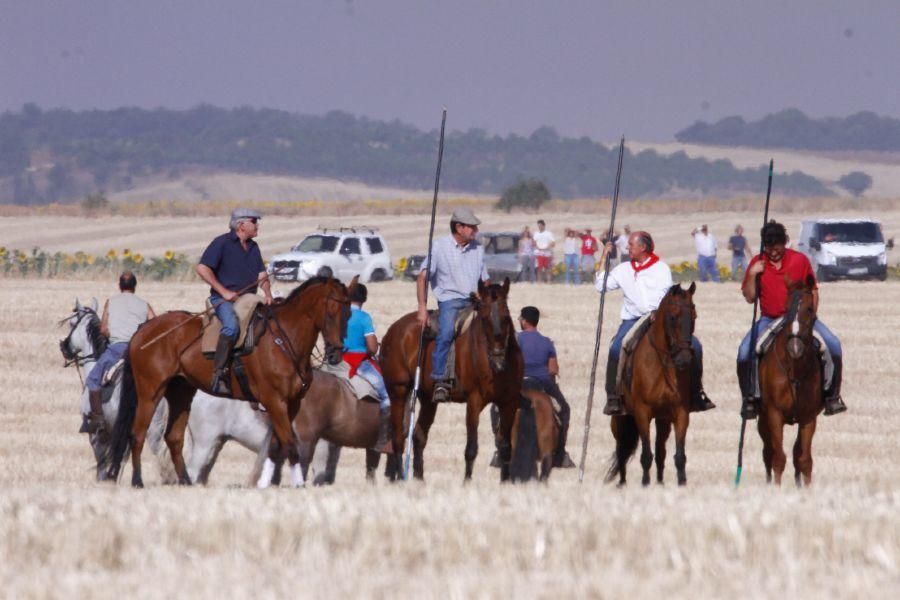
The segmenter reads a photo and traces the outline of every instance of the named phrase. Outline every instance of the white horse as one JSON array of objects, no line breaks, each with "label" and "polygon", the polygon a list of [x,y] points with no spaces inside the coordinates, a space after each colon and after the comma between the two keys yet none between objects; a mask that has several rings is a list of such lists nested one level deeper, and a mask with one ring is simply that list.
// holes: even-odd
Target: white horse
[{"label": "white horse", "polygon": [[[185,452],[188,474],[192,482],[206,484],[219,453],[226,442],[232,439],[256,455],[266,442],[270,427],[268,416],[252,409],[247,402],[213,396],[199,390],[193,400],[188,426],[187,448]],[[68,336],[60,342],[60,348],[67,365],[75,365],[82,382],[81,412],[84,416],[91,412],[88,391],[83,381],[105,348],[106,342],[101,333],[96,298],[87,307],[76,300],[72,315],[60,321],[60,325],[67,323],[71,329]],[[168,418],[167,402],[160,402],[152,421],[147,440],[159,461],[162,481],[174,484],[177,480],[163,436]],[[317,485],[333,483],[341,449],[322,440],[316,447],[312,481]],[[121,377],[116,377],[114,383],[103,387],[103,412],[109,431],[113,428],[118,413],[121,388]],[[98,464],[97,479],[102,481],[106,476],[105,470],[99,469],[99,462],[108,450],[108,441],[102,436],[90,433],[89,441]],[[256,482],[252,471],[250,485]]]}]

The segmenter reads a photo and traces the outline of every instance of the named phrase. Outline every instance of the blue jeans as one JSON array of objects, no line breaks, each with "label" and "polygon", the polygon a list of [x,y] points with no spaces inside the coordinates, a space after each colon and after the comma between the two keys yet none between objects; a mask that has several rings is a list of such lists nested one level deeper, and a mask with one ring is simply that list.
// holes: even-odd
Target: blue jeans
[{"label": "blue jeans", "polygon": [[238,319],[235,312],[233,302],[226,302],[219,294],[214,294],[209,297],[210,303],[214,306],[216,315],[222,323],[219,335],[229,337],[236,341],[240,331]]},{"label": "blue jeans", "polygon": [[578,261],[578,254],[564,254],[565,268],[565,283],[567,284],[571,283],[570,274],[574,273],[574,281],[576,284],[580,284],[581,280]]},{"label": "blue jeans", "polygon": [[[617,332],[614,337],[611,343],[608,356],[608,362],[618,361],[621,353],[623,339],[633,326],[637,323],[637,319],[627,319],[622,321]],[[702,345],[696,336],[692,336],[691,343],[695,353],[695,358],[702,361]]]},{"label": "blue jeans", "polygon": [[454,326],[457,314],[471,303],[468,299],[453,299],[438,303],[438,331],[432,356],[432,380],[441,380],[452,378],[455,374],[445,374],[450,346],[454,335]]},{"label": "blue jeans", "polygon": [[127,350],[128,346],[128,342],[122,342],[109,345],[97,361],[86,379],[86,385],[90,391],[99,391],[102,386],[102,379],[107,370],[122,358]]},{"label": "blue jeans", "polygon": [[720,278],[715,256],[698,256],[698,268],[700,280],[702,282],[708,281],[711,276],[713,282],[720,282]]},{"label": "blue jeans", "polygon": [[[829,330],[821,320],[817,319],[814,325],[814,329],[824,340],[831,356],[842,357],[842,347],[840,342],[836,336]],[[750,332],[748,331],[741,342],[738,352],[737,358],[738,362],[744,362],[750,360],[751,355],[750,348]],[[759,336],[774,319],[762,315],[757,322],[757,341]]]},{"label": "blue jeans", "polygon": [[520,281],[525,281],[535,283],[536,279],[535,264],[535,259],[533,255],[524,255],[520,257],[520,262],[522,266],[522,269],[520,277]]},{"label": "blue jeans", "polygon": [[356,372],[372,385],[376,390],[379,396],[379,408],[383,411],[390,407],[390,400],[382,374],[377,369],[372,363],[370,358],[361,362]]},{"label": "blue jeans", "polygon": [[[739,255],[734,255],[731,264],[732,280],[738,281],[741,280],[746,270],[747,264],[746,254],[742,253]],[[740,271],[741,277],[737,276]]]}]

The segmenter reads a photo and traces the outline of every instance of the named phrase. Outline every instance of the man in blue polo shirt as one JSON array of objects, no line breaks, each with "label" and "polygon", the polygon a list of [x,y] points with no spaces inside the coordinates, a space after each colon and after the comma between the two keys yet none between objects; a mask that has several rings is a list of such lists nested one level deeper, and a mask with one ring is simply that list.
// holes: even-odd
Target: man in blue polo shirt
[{"label": "man in blue polo shirt", "polygon": [[205,250],[196,269],[199,276],[210,285],[210,301],[222,325],[214,359],[215,372],[210,387],[212,393],[225,396],[231,396],[230,379],[231,354],[239,334],[239,324],[232,303],[245,293],[256,293],[257,283],[263,290],[265,304],[271,304],[272,300],[270,285],[258,244],[252,238],[257,236],[261,215],[254,209],[239,208],[232,211],[228,232],[215,238]]}]

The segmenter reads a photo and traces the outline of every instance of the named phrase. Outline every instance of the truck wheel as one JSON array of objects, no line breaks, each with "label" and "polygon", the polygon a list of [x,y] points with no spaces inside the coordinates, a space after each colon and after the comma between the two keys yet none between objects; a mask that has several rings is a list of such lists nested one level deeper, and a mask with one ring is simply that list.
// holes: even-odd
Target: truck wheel
[{"label": "truck wheel", "polygon": [[387,275],[384,270],[379,268],[380,269],[375,269],[372,273],[370,277],[370,282],[381,282],[387,280]]},{"label": "truck wheel", "polygon": [[831,281],[831,278],[826,271],[819,266],[816,271],[816,279],[821,282],[827,282]]}]

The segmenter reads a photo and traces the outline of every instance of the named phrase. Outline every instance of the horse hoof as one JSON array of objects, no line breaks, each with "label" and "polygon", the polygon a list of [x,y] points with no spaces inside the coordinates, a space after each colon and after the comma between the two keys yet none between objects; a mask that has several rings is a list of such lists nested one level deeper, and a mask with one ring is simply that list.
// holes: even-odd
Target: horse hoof
[{"label": "horse hoof", "polygon": [[305,488],[305,481],[303,476],[302,469],[299,463],[292,465],[291,470],[291,476],[292,484],[294,488]]},{"label": "horse hoof", "polygon": [[265,462],[264,462],[260,476],[257,482],[257,489],[267,489],[271,484],[275,469],[275,464],[270,458],[266,458]]}]

